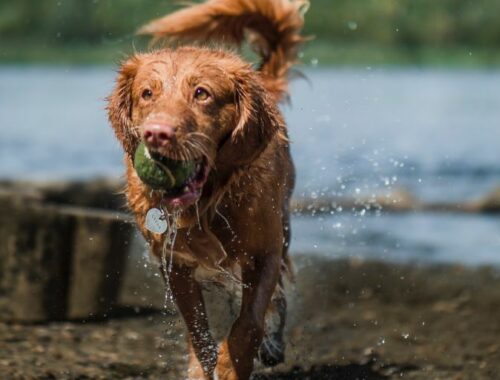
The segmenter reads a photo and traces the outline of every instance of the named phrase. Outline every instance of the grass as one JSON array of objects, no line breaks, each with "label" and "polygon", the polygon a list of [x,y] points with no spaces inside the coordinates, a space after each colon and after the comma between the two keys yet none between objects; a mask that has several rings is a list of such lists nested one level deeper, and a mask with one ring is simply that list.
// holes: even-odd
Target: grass
[{"label": "grass", "polygon": [[302,59],[305,64],[332,65],[369,66],[398,65],[457,67],[500,67],[500,50],[462,47],[426,47],[415,49],[368,45],[345,45],[331,44],[327,42],[318,41],[311,44],[304,49]]},{"label": "grass", "polygon": [[105,43],[97,45],[80,44],[76,44],[68,46],[64,45],[48,45],[42,42],[24,41],[0,41],[0,63],[7,64],[77,64],[81,65],[114,63],[122,59],[134,51],[134,47],[129,43],[120,42],[116,43]]},{"label": "grass", "polygon": [[[325,66],[330,65],[369,66],[398,65],[460,67],[500,67],[500,49],[494,49],[459,47],[426,47],[415,49],[368,45],[352,44],[346,45],[330,43],[326,41],[313,41],[306,46],[302,54],[302,61],[306,64]],[[27,41],[0,41],[0,63],[7,64],[104,64],[115,63],[127,56],[135,50],[141,51],[146,49],[146,44],[140,40],[114,41],[93,45],[84,44],[64,45],[49,45],[43,42]]]}]

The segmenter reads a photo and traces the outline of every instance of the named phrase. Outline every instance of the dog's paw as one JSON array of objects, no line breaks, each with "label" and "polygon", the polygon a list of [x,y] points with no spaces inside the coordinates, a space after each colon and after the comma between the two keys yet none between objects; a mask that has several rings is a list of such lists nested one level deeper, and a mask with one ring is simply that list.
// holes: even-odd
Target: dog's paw
[{"label": "dog's paw", "polygon": [[285,358],[285,346],[284,342],[280,333],[276,332],[265,336],[263,340],[259,349],[258,356],[259,361],[266,367],[273,367],[279,364],[284,362]]}]

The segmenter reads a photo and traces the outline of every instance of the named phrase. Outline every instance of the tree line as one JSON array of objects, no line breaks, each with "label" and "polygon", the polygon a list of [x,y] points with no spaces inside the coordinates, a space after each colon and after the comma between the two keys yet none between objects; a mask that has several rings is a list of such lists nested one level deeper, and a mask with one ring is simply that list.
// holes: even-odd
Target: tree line
[{"label": "tree line", "polygon": [[[306,34],[315,36],[318,41],[333,43],[356,43],[403,47],[436,46],[472,46],[494,48],[500,47],[500,1],[485,0],[311,0],[311,7],[306,16]],[[89,45],[102,43],[104,41],[116,41],[133,35],[134,31],[146,21],[162,15],[179,7],[173,0],[0,0],[0,40],[33,41],[43,41],[48,44],[67,45],[76,43]]]}]

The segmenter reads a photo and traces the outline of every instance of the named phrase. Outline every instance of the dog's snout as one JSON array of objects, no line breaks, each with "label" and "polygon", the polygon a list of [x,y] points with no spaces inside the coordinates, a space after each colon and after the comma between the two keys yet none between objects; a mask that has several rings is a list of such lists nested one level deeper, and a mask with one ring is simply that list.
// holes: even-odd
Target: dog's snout
[{"label": "dog's snout", "polygon": [[146,144],[147,145],[152,148],[160,148],[165,147],[175,139],[175,128],[169,125],[165,124],[156,123],[152,123],[145,126],[143,132],[143,139]]}]

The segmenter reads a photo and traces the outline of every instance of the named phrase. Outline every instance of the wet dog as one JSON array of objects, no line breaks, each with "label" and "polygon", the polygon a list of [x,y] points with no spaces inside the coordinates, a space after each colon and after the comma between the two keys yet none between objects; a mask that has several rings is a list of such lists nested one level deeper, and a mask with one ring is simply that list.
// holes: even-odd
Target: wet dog
[{"label": "wet dog", "polygon": [[[125,152],[128,204],[154,255],[158,258],[174,299],[187,327],[190,353],[189,379],[249,379],[255,357],[267,365],[274,365],[284,360],[283,328],[285,322],[286,302],[282,289],[283,278],[292,271],[287,251],[290,239],[289,203],[294,184],[294,172],[284,120],[277,105],[286,95],[290,69],[295,62],[300,44],[305,40],[300,34],[307,2],[303,0],[209,0],[155,20],[142,28],[140,32],[161,39],[198,45],[161,49],[150,53],[134,55],[121,65],[115,88],[109,99],[108,110],[110,122]],[[227,337],[218,347],[210,332],[200,283],[208,277],[211,281],[228,280],[237,284],[242,294],[240,311]],[[153,190],[140,181],[134,168],[134,152],[142,140],[151,154],[177,160],[190,160],[196,162],[195,170],[187,181],[173,189]],[[237,54],[219,46],[231,44],[240,45],[246,40],[262,60],[255,69]],[[160,209],[169,221],[167,233],[157,233],[147,228],[147,214],[150,209]],[[217,43],[217,48],[199,47]]]}]

